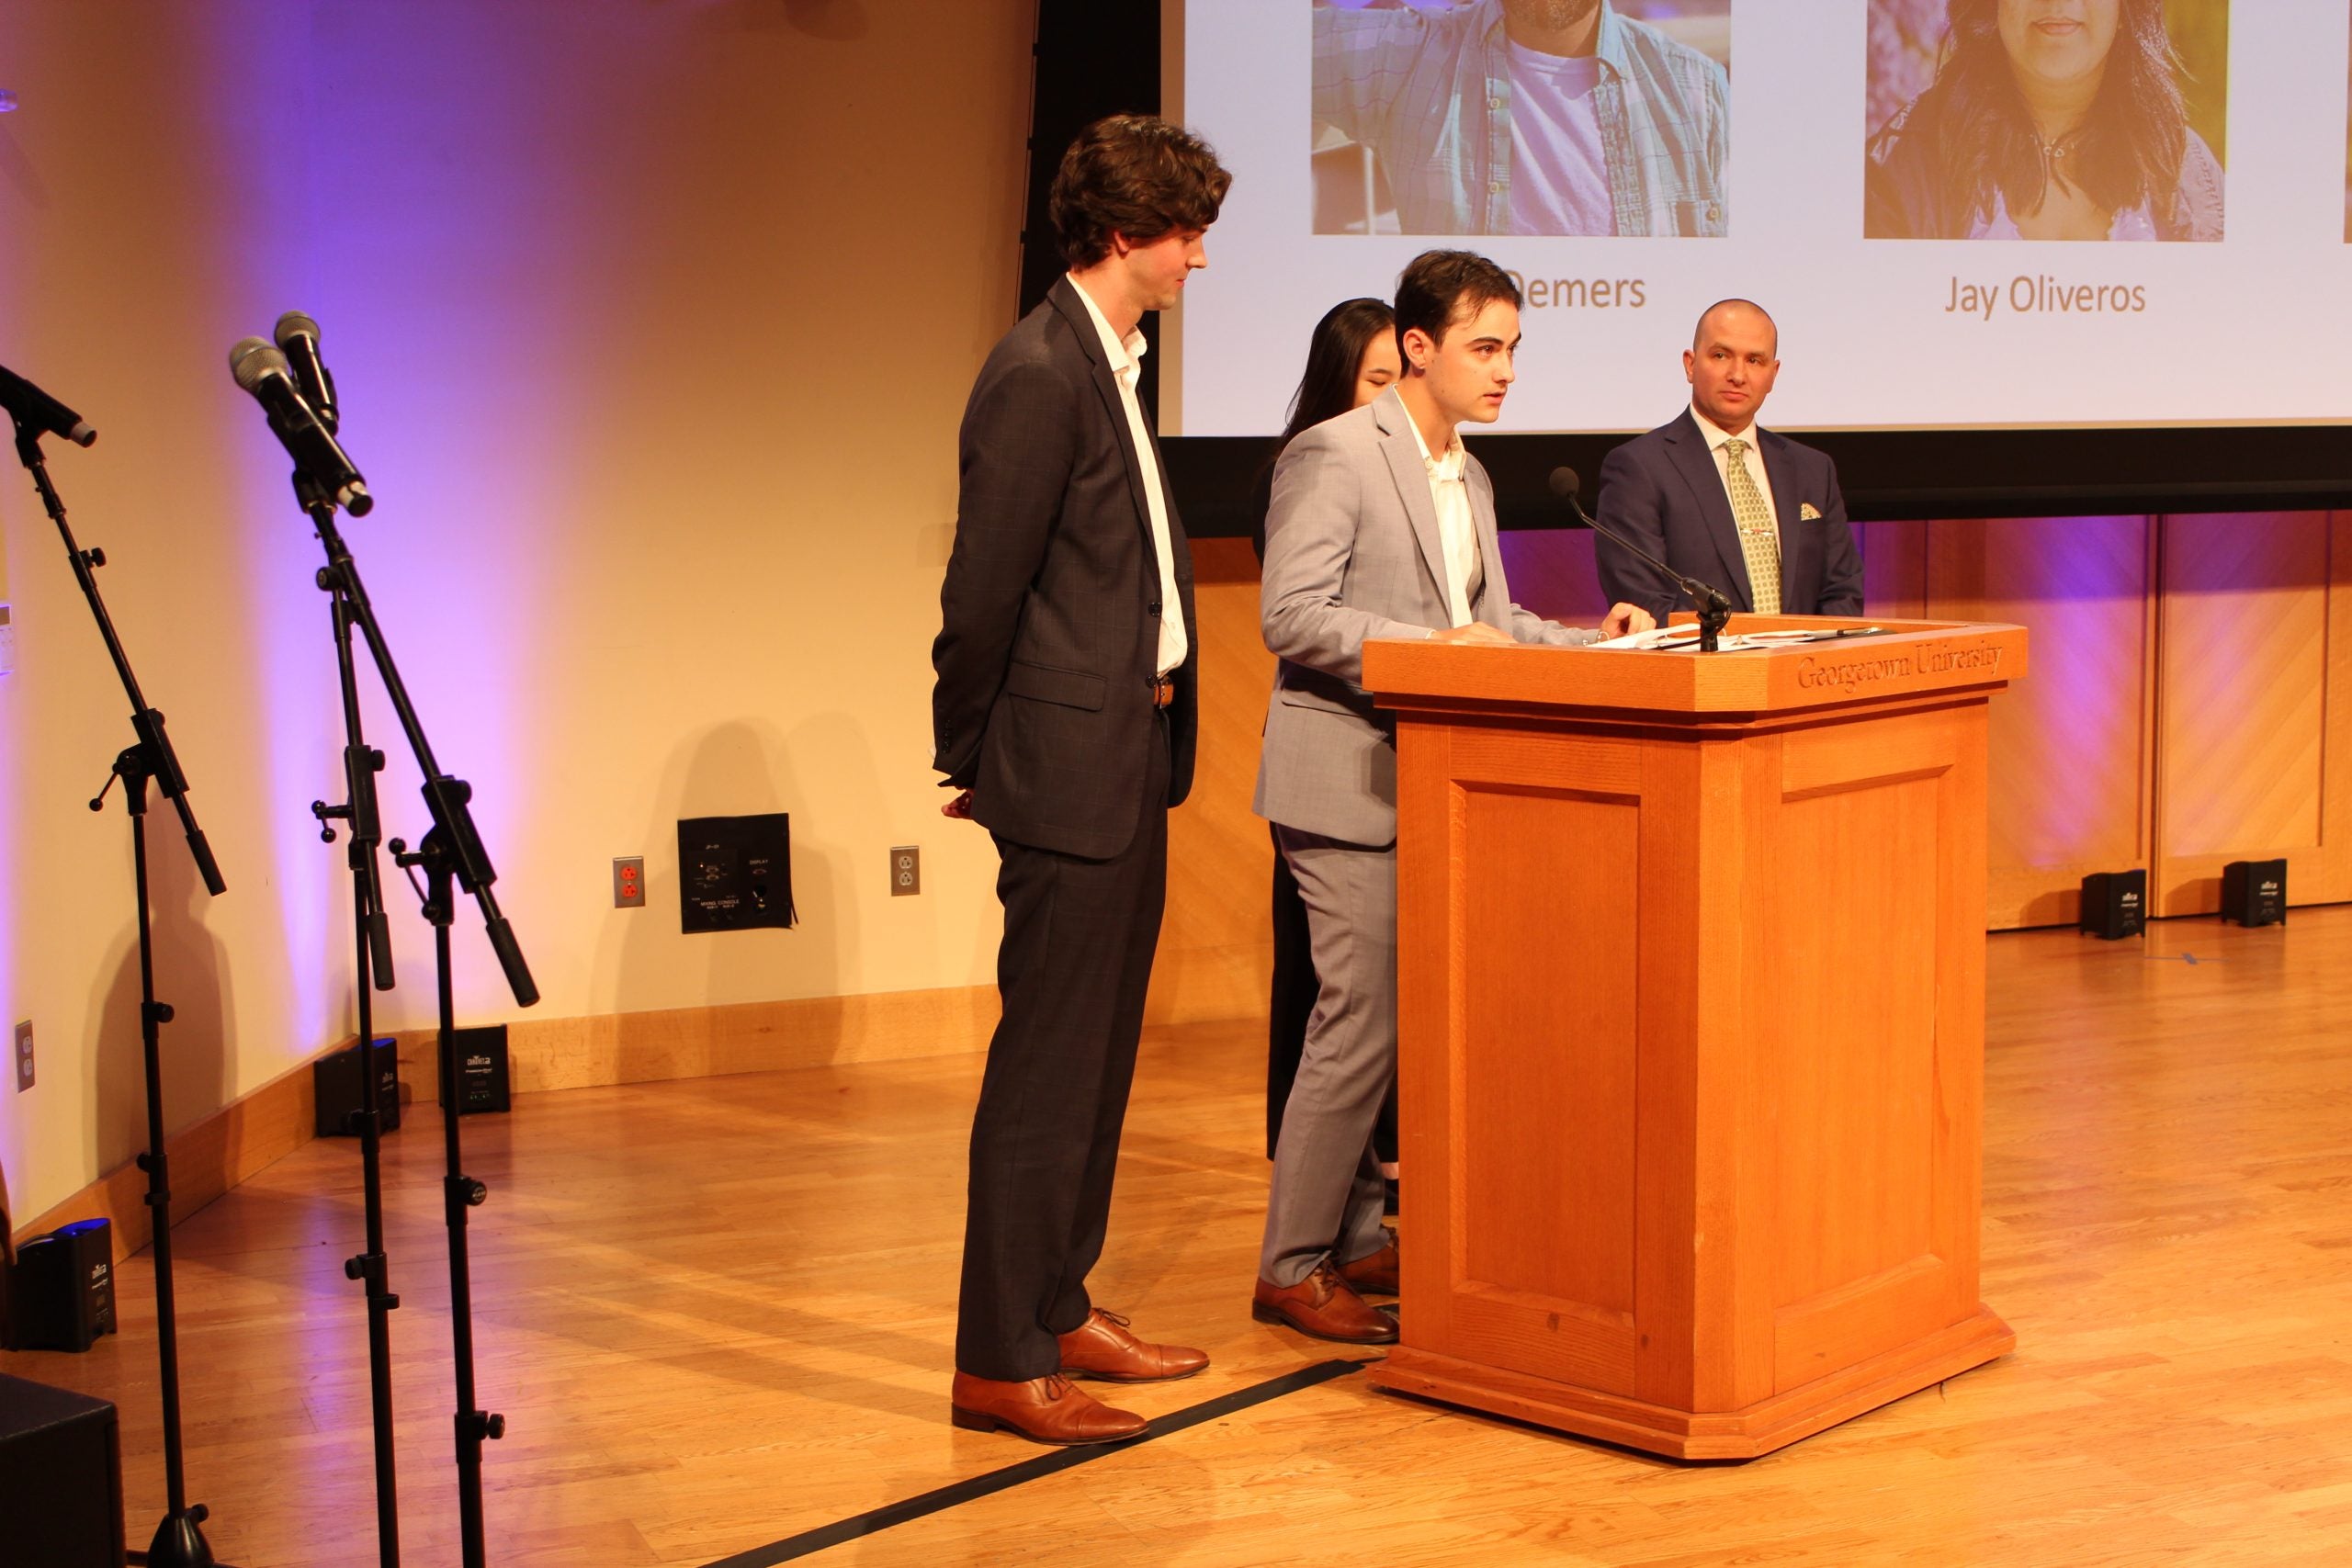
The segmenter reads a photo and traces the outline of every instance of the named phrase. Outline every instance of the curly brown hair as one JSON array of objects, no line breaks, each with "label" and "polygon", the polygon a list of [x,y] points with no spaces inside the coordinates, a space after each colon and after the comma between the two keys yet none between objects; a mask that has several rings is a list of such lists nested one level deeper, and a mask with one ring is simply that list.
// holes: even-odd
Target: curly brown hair
[{"label": "curly brown hair", "polygon": [[1095,121],[1081,131],[1063,157],[1049,193],[1049,213],[1065,262],[1075,271],[1091,266],[1111,253],[1114,233],[1144,244],[1182,231],[1204,229],[1214,222],[1232,178],[1204,141],[1179,126],[1152,115],[1115,115]]}]

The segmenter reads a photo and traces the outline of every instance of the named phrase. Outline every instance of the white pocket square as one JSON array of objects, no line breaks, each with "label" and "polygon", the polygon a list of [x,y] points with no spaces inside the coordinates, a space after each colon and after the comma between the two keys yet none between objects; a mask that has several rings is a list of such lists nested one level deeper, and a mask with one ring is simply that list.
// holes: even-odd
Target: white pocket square
[{"label": "white pocket square", "polygon": [[1822,514],[1818,508],[1809,502],[1801,503],[1800,521],[1820,520]]}]

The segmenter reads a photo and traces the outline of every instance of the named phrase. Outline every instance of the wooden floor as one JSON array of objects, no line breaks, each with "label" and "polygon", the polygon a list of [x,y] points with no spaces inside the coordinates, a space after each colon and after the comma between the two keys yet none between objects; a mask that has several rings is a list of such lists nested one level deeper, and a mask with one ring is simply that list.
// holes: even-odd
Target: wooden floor
[{"label": "wooden floor", "polygon": [[[2053,931],[1994,937],[1990,958],[1984,1294],[2018,1332],[2017,1355],[1761,1460],[1688,1467],[1373,1393],[1350,1375],[828,1550],[817,1560],[869,1564],[1032,1563],[2341,1563],[2352,1561],[2352,908],[2329,908],[2256,932],[2188,919],[2115,945]],[[944,1059],[548,1094],[467,1124],[469,1168],[493,1189],[472,1230],[483,1401],[511,1423],[488,1457],[491,1561],[506,1568],[710,1564],[826,1524],[1045,1453],[1013,1438],[954,1431],[945,1419],[965,1137],[979,1062]],[[311,1144],[177,1230],[192,1496],[212,1506],[215,1551],[243,1568],[375,1562],[363,1305],[340,1267],[358,1238],[356,1149],[342,1141]],[[1252,1322],[1246,1310],[1264,1195],[1258,1024],[1159,1030],[1148,1038],[1099,1300],[1216,1358],[1202,1378],[1133,1394],[1132,1408],[1167,1414],[1329,1358],[1336,1350]],[[438,1120],[426,1109],[388,1142],[404,1559],[457,1561]],[[119,1402],[134,1546],[163,1511],[150,1274],[141,1258],[119,1272],[123,1332],[86,1355],[0,1355],[0,1369]]]}]

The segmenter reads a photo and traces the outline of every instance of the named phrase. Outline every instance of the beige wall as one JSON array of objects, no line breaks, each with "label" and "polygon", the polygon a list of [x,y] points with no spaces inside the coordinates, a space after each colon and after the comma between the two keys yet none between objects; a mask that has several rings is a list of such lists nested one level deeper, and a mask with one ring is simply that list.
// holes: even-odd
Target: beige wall
[{"label": "beige wall", "polygon": [[[953,428],[978,358],[1008,323],[1015,283],[1034,0],[582,5],[567,1],[93,5],[18,0],[0,11],[0,81],[23,106],[0,120],[0,360],[74,401],[102,431],[96,448],[50,453],[82,541],[107,549],[102,585],[153,703],[167,713],[231,892],[205,899],[165,811],[153,844],[174,1124],[256,1088],[353,1025],[342,853],[318,842],[307,803],[339,792],[339,728],[317,548],[284,491],[283,459],[224,369],[227,345],[298,305],[320,318],[346,408],[345,435],[381,503],[347,530],[444,768],[475,783],[480,819],[550,1017],[986,983],[997,922],[986,837],[940,820],[928,758],[928,648],[954,506]],[[23,1219],[130,1155],[140,1131],[127,828],[82,808],[129,734],[122,700],[51,526],[11,465],[0,498],[19,667],[0,682],[0,1020],[36,1022],[39,1087],[0,1095],[0,1161]],[[675,818],[779,809],[792,812],[799,930],[686,939],[675,931]],[[431,1020],[428,933],[401,891],[394,918],[401,988],[381,1003],[386,1027]],[[469,1022],[514,1016],[469,904],[458,925],[459,1010]],[[370,739],[388,751],[388,832],[420,832],[415,771],[382,703],[369,698]],[[647,856],[652,908],[609,909],[609,857]],[[909,840],[925,848],[923,897],[887,897],[885,850]]]},{"label": "beige wall", "polygon": [[2231,861],[2286,859],[2290,904],[2335,903],[2352,897],[2352,788],[2342,759],[2352,754],[2352,514],[2312,512],[1878,523],[1863,525],[1870,604],[1874,614],[2016,622],[2033,633],[2030,676],[1993,705],[1989,923],[1995,929],[2075,922],[2083,874],[2138,868],[2146,872],[2151,918],[2211,914],[2220,908],[2222,868]]}]

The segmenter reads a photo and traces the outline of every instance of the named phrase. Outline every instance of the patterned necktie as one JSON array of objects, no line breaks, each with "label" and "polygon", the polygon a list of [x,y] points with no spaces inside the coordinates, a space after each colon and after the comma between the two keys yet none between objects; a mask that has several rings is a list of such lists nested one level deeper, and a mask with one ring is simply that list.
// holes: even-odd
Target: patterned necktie
[{"label": "patterned necktie", "polygon": [[1779,546],[1769,507],[1743,461],[1747,444],[1736,438],[1724,441],[1727,489],[1751,585],[1754,611],[1758,614],[1778,615],[1781,607]]}]

